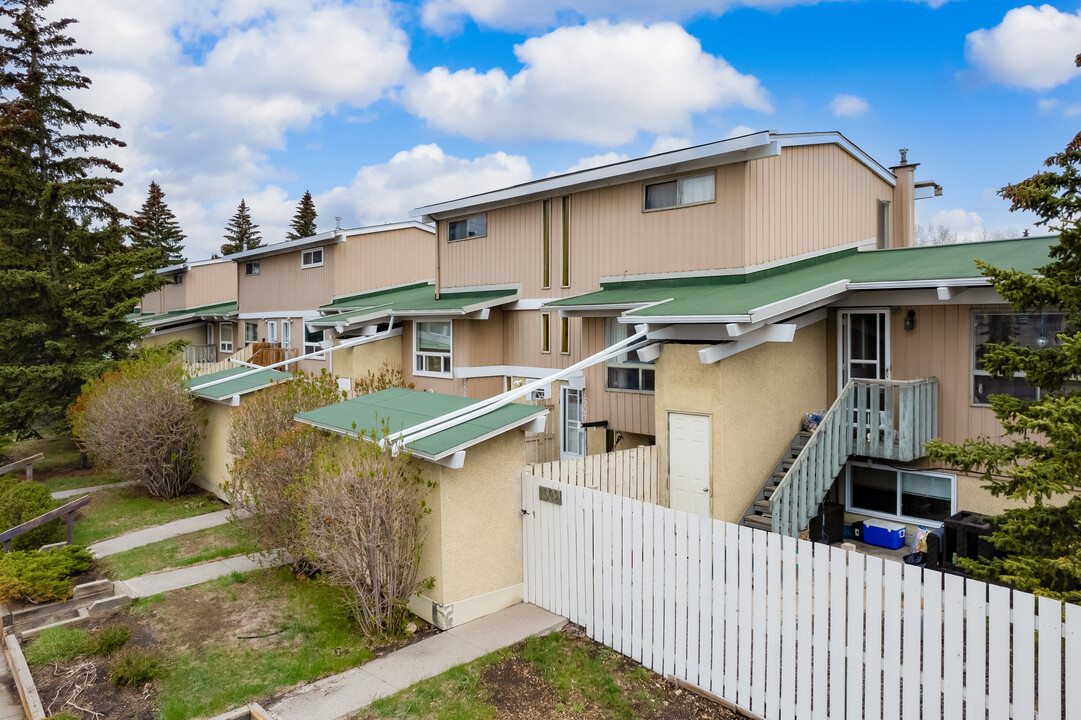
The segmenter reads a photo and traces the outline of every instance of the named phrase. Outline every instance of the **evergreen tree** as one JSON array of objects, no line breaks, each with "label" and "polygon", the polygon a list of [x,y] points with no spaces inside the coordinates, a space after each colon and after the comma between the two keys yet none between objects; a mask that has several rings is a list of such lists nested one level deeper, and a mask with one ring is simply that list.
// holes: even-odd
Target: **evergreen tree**
[{"label": "evergreen tree", "polygon": [[221,253],[226,256],[262,246],[261,234],[258,230],[259,226],[253,223],[245,200],[242,199],[235,214],[230,220],[225,229],[227,233],[223,236],[227,242],[221,246]]},{"label": "evergreen tree", "polygon": [[43,423],[59,420],[84,383],[130,352],[129,345],[140,336],[140,329],[126,319],[143,296],[161,283],[155,273],[136,278],[152,258],[146,253],[123,251],[120,213],[106,198],[121,182],[110,175],[122,171],[116,164],[95,153],[124,144],[105,133],[118,127],[113,121],[74,106],[75,93],[91,84],[71,62],[85,53],[65,31],[75,20],[46,21],[43,12],[53,0],[5,0],[0,6],[0,289],[0,434],[33,435]]},{"label": "evergreen tree", "polygon": [[291,231],[287,233],[287,239],[292,240],[313,236],[317,233],[316,222],[317,214],[310,191],[306,191],[299,203],[295,214],[290,225]]},{"label": "evergreen tree", "polygon": [[1028,210],[1038,215],[1038,222],[1059,235],[1048,264],[1032,274],[997,268],[980,262],[981,271],[1015,310],[1024,312],[1061,311],[1067,315],[1066,331],[1045,348],[1032,348],[1006,343],[994,344],[984,357],[984,368],[992,375],[1006,378],[1023,371],[1028,382],[1042,390],[1040,400],[1028,401],[1005,395],[991,395],[992,410],[1004,428],[1009,442],[1001,445],[982,438],[954,445],[936,441],[928,445],[928,457],[966,471],[978,471],[993,495],[1032,503],[1027,507],[1010,510],[994,519],[996,529],[991,539],[1000,557],[963,562],[978,578],[1073,602],[1081,602],[1081,494],[1081,390],[1081,331],[1081,133],[1064,150],[1045,161],[1048,169],[999,192],[1012,203],[1011,210]]},{"label": "evergreen tree", "polygon": [[137,214],[132,218],[130,233],[132,248],[138,250],[152,249],[160,252],[161,256],[160,267],[182,264],[186,261],[183,255],[183,241],[185,237],[174,214],[164,201],[164,192],[155,181],[151,181],[149,188],[148,195]]}]

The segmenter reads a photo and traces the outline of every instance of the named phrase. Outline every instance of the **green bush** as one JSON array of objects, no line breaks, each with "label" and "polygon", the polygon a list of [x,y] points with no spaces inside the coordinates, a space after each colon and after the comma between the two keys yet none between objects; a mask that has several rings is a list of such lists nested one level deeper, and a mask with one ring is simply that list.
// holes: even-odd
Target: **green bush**
[{"label": "green bush", "polygon": [[104,626],[89,636],[86,651],[90,655],[107,656],[125,646],[130,639],[131,633],[128,627],[117,623],[113,623]]},{"label": "green bush", "polygon": [[71,595],[71,577],[87,570],[90,566],[91,556],[87,549],[77,546],[69,546],[45,551],[24,552],[14,552],[0,555],[0,603],[18,599],[34,602],[50,602],[68,599]]},{"label": "green bush", "polygon": [[161,672],[161,662],[156,654],[134,647],[124,647],[114,657],[110,671],[110,680],[114,685],[138,687],[160,676]]},{"label": "green bush", "polygon": [[[50,490],[43,484],[35,482],[27,482],[14,476],[6,476],[0,479],[0,531],[7,530],[52,510],[55,506]],[[12,543],[13,550],[36,550],[42,546],[56,542],[63,538],[65,528],[63,519],[57,519],[14,539]]]},{"label": "green bush", "polygon": [[83,630],[63,626],[46,629],[30,644],[24,650],[25,658],[28,664],[37,666],[69,661],[86,651],[87,643],[87,633]]}]

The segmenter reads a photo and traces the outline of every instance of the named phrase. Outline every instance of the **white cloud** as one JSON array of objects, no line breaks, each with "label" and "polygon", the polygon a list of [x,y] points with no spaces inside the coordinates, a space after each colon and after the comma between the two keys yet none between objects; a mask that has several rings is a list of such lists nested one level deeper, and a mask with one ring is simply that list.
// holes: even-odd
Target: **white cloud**
[{"label": "white cloud", "polygon": [[471,195],[529,181],[533,175],[528,160],[524,157],[499,152],[472,159],[465,159],[447,155],[437,144],[417,145],[410,150],[397,153],[386,163],[361,168],[348,186],[340,186],[314,196],[316,206],[323,217],[341,216],[345,227],[406,220],[410,210],[423,205]]},{"label": "white cloud", "polygon": [[599,154],[582,158],[573,165],[561,171],[552,171],[547,174],[548,177],[590,169],[603,166],[626,161],[630,159],[628,155],[611,151],[603,154]]},{"label": "white cloud", "polygon": [[[661,20],[681,20],[700,15],[718,16],[732,9],[743,7],[773,10],[794,6],[816,4],[825,0],[664,0],[579,0],[571,5],[565,0],[532,0],[525,2],[518,0],[426,0],[422,12],[422,23],[429,29],[442,33],[449,33],[460,29],[464,18],[469,18],[481,25],[505,29],[531,29],[552,27],[561,22],[600,19],[651,22]],[[950,0],[907,0],[925,4],[933,8],[941,7]]]},{"label": "white cloud", "polygon": [[725,139],[729,139],[746,135],[752,134],[759,131],[745,125],[737,125],[730,130],[725,136]]},{"label": "white cloud", "polygon": [[669,135],[658,135],[646,155],[654,155],[690,147],[694,143],[688,138]]},{"label": "white cloud", "polygon": [[836,117],[858,117],[869,111],[870,107],[867,101],[863,98],[855,95],[847,94],[837,94],[829,104],[830,109]]},{"label": "white cloud", "polygon": [[1058,99],[1048,98],[1042,98],[1037,101],[1037,109],[1042,115],[1052,111],[1058,107],[1059,103]]},{"label": "white cloud", "polygon": [[1049,4],[1037,8],[1030,5],[1009,10],[1000,24],[990,29],[981,29],[968,34],[966,41],[966,55],[970,64],[991,80],[1002,84],[1036,90],[1045,90],[1070,81],[1081,74],[1081,68],[1076,67],[1074,59],[1080,48],[1078,42],[1081,37],[1081,10],[1073,14],[1061,12]]},{"label": "white cloud", "polygon": [[284,204],[284,211],[272,209],[274,196],[285,202],[285,192],[273,184],[293,179],[270,163],[267,152],[284,148],[286,132],[305,128],[342,108],[363,108],[389,93],[409,70],[407,35],[395,24],[390,7],[381,0],[188,0],[57,0],[49,15],[82,19],[69,29],[80,45],[95,53],[80,60],[80,67],[94,80],[91,89],[80,95],[79,105],[118,121],[127,146],[113,155],[123,168],[125,184],[113,201],[123,210],[133,213],[143,201],[150,178],[159,180],[188,237],[188,257],[204,257],[218,249],[223,226],[242,196],[247,198],[267,240],[281,239],[296,200]]},{"label": "white cloud", "polygon": [[772,111],[768,95],[754,76],[741,74],[720,57],[703,52],[699,41],[679,26],[668,22],[650,26],[628,23],[614,25],[601,20],[581,26],[563,27],[515,46],[515,53],[525,67],[510,77],[500,67],[483,73],[471,68],[454,72],[439,66],[406,86],[402,96],[408,108],[437,128],[478,139],[521,138],[564,139],[600,145],[617,145],[632,141],[639,131],[665,133],[690,127],[692,114],[738,105],[767,112]]}]

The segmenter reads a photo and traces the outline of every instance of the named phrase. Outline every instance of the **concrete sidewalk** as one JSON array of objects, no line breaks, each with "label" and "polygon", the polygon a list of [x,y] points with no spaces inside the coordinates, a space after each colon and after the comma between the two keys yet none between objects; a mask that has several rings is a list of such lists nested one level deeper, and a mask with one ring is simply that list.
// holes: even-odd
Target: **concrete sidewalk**
[{"label": "concrete sidewalk", "polygon": [[536,606],[522,603],[454,628],[372,661],[364,665],[299,688],[267,708],[278,720],[340,720],[351,716],[377,699],[391,695],[416,683],[532,636],[544,635],[559,629],[566,623],[566,619],[550,613]]},{"label": "concrete sidewalk", "polygon": [[15,689],[13,677],[8,667],[4,653],[0,651],[0,720],[25,720],[24,711]]},{"label": "concrete sidewalk", "polygon": [[103,490],[125,487],[137,484],[135,480],[120,482],[53,492],[52,499],[63,499],[80,496]]},{"label": "concrete sidewalk", "polygon": [[226,509],[168,523],[158,526],[132,532],[91,545],[88,548],[95,557],[102,557],[189,533],[225,524],[229,521],[230,510]]},{"label": "concrete sidewalk", "polygon": [[115,583],[116,591],[134,598],[139,598],[192,586],[235,572],[243,572],[282,565],[288,563],[288,555],[280,550],[271,552],[225,558],[188,567],[148,574]]}]

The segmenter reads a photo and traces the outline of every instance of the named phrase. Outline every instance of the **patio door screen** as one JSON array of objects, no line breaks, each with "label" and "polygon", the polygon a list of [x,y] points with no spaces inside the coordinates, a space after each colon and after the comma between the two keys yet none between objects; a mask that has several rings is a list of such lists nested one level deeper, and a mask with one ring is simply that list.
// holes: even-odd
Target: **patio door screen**
[{"label": "patio door screen", "polygon": [[851,378],[865,379],[887,379],[891,377],[889,331],[889,311],[885,309],[876,310],[841,311],[839,315],[838,331],[839,343],[838,355],[840,367],[838,393]]}]

